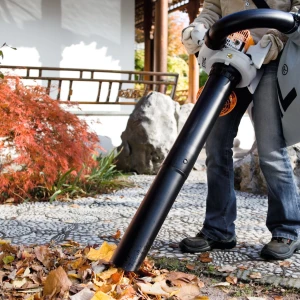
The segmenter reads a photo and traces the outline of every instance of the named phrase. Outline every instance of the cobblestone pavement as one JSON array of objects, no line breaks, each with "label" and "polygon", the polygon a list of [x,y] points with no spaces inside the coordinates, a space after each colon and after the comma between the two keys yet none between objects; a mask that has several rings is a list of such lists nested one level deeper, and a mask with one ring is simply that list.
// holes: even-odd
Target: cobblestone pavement
[{"label": "cobblestone pavement", "polygon": [[[11,205],[1,205],[0,214],[0,239],[10,239],[13,244],[44,244],[53,241],[60,242],[69,239],[85,244],[100,244],[104,241],[116,242],[111,236],[115,234],[118,229],[124,232],[155,176],[138,175],[130,177],[136,184],[135,188],[124,189],[112,194],[95,197],[83,198],[68,202],[40,203],[27,203],[15,206]],[[236,248],[226,251],[211,251],[214,266],[220,266],[229,265],[237,268],[234,272],[238,277],[246,280],[248,275],[252,272],[258,272],[262,274],[261,282],[273,283],[293,287],[300,288],[300,253],[295,253],[293,257],[289,259],[286,267],[281,265],[279,261],[265,261],[260,258],[259,253],[264,244],[269,241],[271,237],[265,225],[265,221],[267,209],[267,197],[237,192],[238,210],[238,217],[236,223],[238,243]],[[199,231],[204,217],[207,188],[204,172],[193,170],[168,215],[151,249],[149,254],[158,257],[176,257],[180,259],[196,260],[199,255],[183,254],[174,246],[184,237],[194,235]]]}]

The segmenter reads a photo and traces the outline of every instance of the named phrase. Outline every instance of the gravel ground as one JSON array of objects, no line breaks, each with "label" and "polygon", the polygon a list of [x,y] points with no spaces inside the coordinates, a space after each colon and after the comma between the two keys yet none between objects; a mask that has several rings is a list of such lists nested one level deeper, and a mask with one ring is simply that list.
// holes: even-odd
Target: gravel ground
[{"label": "gravel ground", "polygon": [[[120,190],[112,194],[102,195],[95,197],[82,198],[72,201],[48,203],[26,203],[18,205],[1,205],[0,216],[0,238],[10,240],[14,244],[44,244],[53,241],[60,243],[66,239],[70,239],[83,244],[100,244],[104,241],[117,242],[112,237],[119,229],[122,235],[127,227],[155,176],[136,175],[129,178],[135,183],[135,187]],[[259,253],[264,244],[270,240],[271,236],[265,225],[265,221],[267,210],[267,197],[241,192],[237,192],[238,216],[236,223],[236,229],[238,244],[236,248],[227,251],[215,250],[209,254],[213,260],[211,264],[215,267],[230,265],[237,270],[245,269],[244,273],[236,271],[238,276],[246,278],[252,272],[259,272],[262,276],[261,282],[274,282],[283,286],[300,287],[300,253],[295,253],[283,266],[280,261],[265,261],[260,258]],[[168,215],[151,249],[149,254],[156,257],[174,257],[191,261],[197,259],[198,254],[183,254],[176,246],[181,239],[187,236],[195,235],[201,228],[205,211],[205,201],[207,190],[205,171],[192,171]]]}]

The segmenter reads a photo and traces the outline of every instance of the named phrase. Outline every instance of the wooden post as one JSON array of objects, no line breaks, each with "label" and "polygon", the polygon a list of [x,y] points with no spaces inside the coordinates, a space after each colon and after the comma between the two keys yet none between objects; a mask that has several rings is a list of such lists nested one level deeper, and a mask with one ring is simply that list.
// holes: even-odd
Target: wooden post
[{"label": "wooden post", "polygon": [[[155,32],[154,55],[154,71],[159,72],[167,72],[167,61],[168,39],[168,0],[156,0],[155,5]],[[162,84],[159,89],[160,92],[164,92],[164,87]],[[163,78],[156,78],[159,80],[163,80]]]},{"label": "wooden post", "polygon": [[[195,103],[197,99],[196,98],[197,93],[199,88],[199,68],[197,60],[195,56],[196,55],[190,55],[189,58],[189,77],[188,98],[188,102]],[[201,3],[204,1],[196,0],[189,0],[188,7],[187,5],[187,10],[189,17],[190,23],[192,23],[197,16],[199,12],[200,6],[200,1]]]},{"label": "wooden post", "polygon": [[[153,62],[154,58],[153,47],[153,37],[149,36],[151,35],[153,15],[153,8],[152,1],[148,0],[144,0],[144,24],[145,54],[144,71],[150,72],[153,71]],[[145,76],[145,80],[149,80],[149,76]]]}]

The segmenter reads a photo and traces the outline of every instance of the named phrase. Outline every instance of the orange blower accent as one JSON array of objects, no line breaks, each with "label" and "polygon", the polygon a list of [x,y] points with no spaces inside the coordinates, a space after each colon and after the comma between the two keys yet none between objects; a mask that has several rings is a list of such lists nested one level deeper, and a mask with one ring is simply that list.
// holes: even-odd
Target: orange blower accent
[{"label": "orange blower accent", "polygon": [[[221,117],[226,115],[232,111],[236,105],[237,103],[237,97],[235,93],[233,92],[232,92],[229,97],[225,103],[225,104],[219,116]],[[197,95],[197,99],[198,99],[204,87],[203,85],[198,91]]]}]

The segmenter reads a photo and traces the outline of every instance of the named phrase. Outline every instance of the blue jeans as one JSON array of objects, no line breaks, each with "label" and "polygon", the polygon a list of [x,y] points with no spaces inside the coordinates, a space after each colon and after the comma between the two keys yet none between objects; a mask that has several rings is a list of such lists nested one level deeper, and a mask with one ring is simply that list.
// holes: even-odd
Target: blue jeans
[{"label": "blue jeans", "polygon": [[230,239],[235,235],[236,205],[236,197],[234,189],[234,178],[232,153],[233,141],[237,134],[239,123],[253,97],[253,118],[260,165],[268,186],[268,210],[266,224],[273,237],[282,237],[294,240],[300,238],[300,206],[299,197],[285,143],[283,136],[280,118],[280,112],[277,97],[276,75],[279,62],[274,61],[265,66],[264,74],[255,92],[252,96],[244,89],[236,89],[238,99],[236,107],[228,115],[218,118],[206,142],[208,191],[206,206],[206,215],[201,233],[216,241],[222,241]]}]

